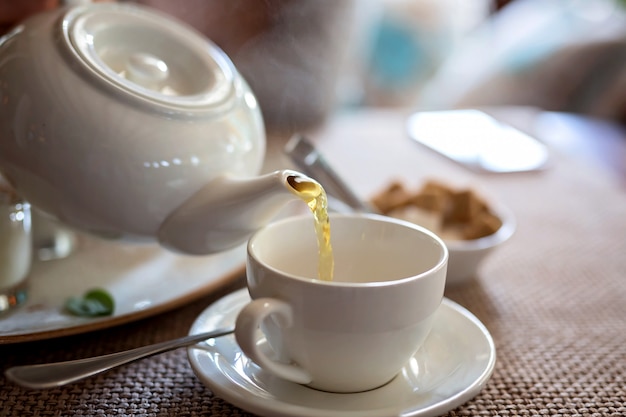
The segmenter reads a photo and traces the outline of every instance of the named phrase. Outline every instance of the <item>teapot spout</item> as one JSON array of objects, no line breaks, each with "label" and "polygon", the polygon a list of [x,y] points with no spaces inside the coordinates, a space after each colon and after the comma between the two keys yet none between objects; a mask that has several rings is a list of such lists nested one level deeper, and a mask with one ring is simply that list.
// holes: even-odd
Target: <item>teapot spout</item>
[{"label": "teapot spout", "polygon": [[248,239],[250,235],[270,221],[287,202],[300,199],[292,184],[305,182],[318,183],[305,175],[291,170],[282,170],[256,177],[250,178],[237,178],[229,176],[223,176],[216,178],[199,190],[167,217],[158,230],[158,239],[161,245],[175,251],[195,255],[205,255],[219,252],[235,247]]}]

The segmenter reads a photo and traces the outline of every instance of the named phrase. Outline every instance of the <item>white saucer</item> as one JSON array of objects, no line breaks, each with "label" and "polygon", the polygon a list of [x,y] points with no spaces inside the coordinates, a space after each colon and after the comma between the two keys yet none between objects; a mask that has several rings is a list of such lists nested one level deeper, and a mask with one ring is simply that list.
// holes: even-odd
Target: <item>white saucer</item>
[{"label": "white saucer", "polygon": [[[481,322],[467,310],[445,298],[437,314],[433,329],[424,345],[393,381],[377,390],[352,394],[338,394],[323,392],[278,379],[260,369],[242,354],[232,335],[218,338],[189,348],[188,354],[191,365],[198,378],[212,390],[214,394],[247,411],[261,416],[310,417],[332,417],[437,416],[457,407],[474,397],[483,387],[491,376],[496,360],[495,348],[491,335]],[[194,334],[220,327],[233,324],[239,311],[249,300],[247,289],[242,289],[223,298],[209,307],[197,318],[190,331]]]},{"label": "white saucer", "polygon": [[[28,283],[27,299],[24,304],[0,316],[0,344],[24,342],[82,333],[118,325],[157,314],[178,307],[209,293],[241,276],[245,268],[245,245],[212,256],[190,256],[180,255],[154,245],[141,245],[102,240],[80,234],[80,240],[75,251],[66,258],[47,261],[37,261],[33,264]],[[114,315],[100,318],[75,317],[64,312],[63,307],[67,299],[72,296],[81,296],[85,291],[97,287],[104,288],[112,294],[116,304]]]}]

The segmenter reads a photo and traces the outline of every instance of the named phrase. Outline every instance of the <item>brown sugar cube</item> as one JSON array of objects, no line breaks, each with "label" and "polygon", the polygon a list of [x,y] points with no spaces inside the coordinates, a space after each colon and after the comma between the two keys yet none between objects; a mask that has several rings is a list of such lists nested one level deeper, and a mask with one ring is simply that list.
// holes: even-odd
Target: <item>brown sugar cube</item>
[{"label": "brown sugar cube", "polygon": [[467,223],[471,222],[481,213],[485,212],[486,206],[484,202],[476,196],[472,190],[460,190],[451,194],[450,202],[445,215],[444,221],[446,224],[455,223]]},{"label": "brown sugar cube", "polygon": [[411,197],[409,193],[405,188],[401,182],[393,182],[383,191],[372,198],[371,202],[381,213],[386,214],[395,209],[407,205]]},{"label": "brown sugar cube", "polygon": [[490,235],[494,233],[502,226],[502,222],[500,218],[493,214],[488,212],[483,212],[475,218],[462,229],[462,237],[467,240],[476,239]]},{"label": "brown sugar cube", "polygon": [[446,202],[447,198],[442,192],[421,192],[414,195],[410,198],[410,204],[426,211],[440,213],[442,217],[446,206]]},{"label": "brown sugar cube", "polygon": [[424,183],[419,191],[419,194],[435,194],[440,195],[445,198],[449,198],[454,191],[448,186],[444,184],[434,180],[429,180]]}]

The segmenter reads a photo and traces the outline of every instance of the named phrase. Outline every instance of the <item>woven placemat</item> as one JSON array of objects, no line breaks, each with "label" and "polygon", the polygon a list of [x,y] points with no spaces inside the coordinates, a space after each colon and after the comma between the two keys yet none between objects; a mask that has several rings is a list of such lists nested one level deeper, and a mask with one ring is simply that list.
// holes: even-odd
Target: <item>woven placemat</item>
[{"label": "woven placemat", "polygon": [[[446,295],[472,311],[490,329],[496,343],[498,359],[492,378],[474,399],[445,415],[450,416],[626,416],[626,194],[617,181],[597,168],[557,154],[552,168],[543,173],[512,176],[481,177],[480,181],[514,211],[517,221],[517,231],[511,240],[484,263],[476,279],[463,287],[446,290]],[[44,391],[27,391],[0,378],[0,409],[3,416],[249,416],[245,412],[216,397],[193,374],[184,349],[154,357],[66,387]],[[213,294],[175,311],[112,329],[47,341],[0,346],[2,366],[78,358],[116,351],[184,335],[200,312],[219,297],[243,285],[243,278]],[[447,169],[452,177],[458,173],[446,163],[439,160],[430,167],[440,173]],[[457,175],[469,175],[462,170]]]}]

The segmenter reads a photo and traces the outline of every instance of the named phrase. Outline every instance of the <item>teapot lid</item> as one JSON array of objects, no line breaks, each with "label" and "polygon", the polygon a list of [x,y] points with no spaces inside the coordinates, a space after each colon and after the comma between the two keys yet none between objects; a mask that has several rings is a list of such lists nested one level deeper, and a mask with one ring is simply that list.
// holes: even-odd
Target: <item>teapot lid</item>
[{"label": "teapot lid", "polygon": [[61,23],[62,37],[61,42],[70,53],[71,59],[78,62],[93,79],[104,82],[105,87],[151,105],[181,108],[185,110],[205,110],[225,102],[232,96],[235,70],[231,62],[221,49],[190,27],[156,11],[142,6],[111,3],[102,3],[72,8],[64,15]]}]

